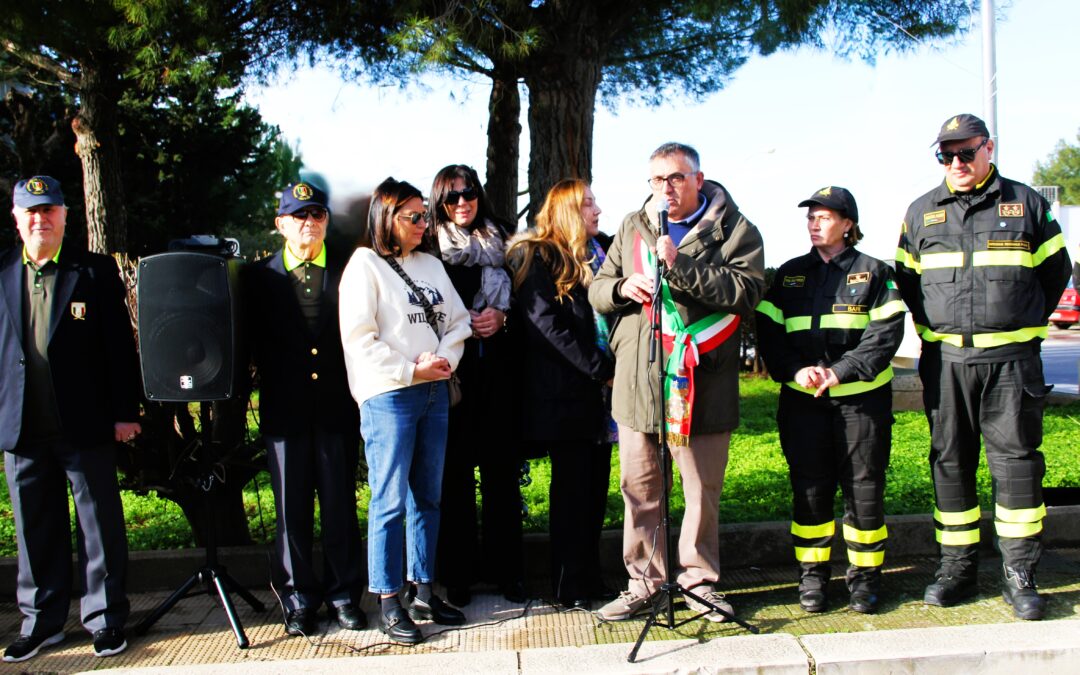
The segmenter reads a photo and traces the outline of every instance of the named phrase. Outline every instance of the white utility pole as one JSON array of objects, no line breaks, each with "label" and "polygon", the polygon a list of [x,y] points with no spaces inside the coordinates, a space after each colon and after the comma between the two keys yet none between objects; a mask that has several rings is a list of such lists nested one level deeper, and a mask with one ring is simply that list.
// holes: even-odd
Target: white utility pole
[{"label": "white utility pole", "polygon": [[995,21],[993,0],[981,0],[981,13],[983,33],[983,76],[984,116],[991,138],[994,143],[992,158],[993,162],[998,163],[997,100],[998,87],[997,80],[995,39]]}]

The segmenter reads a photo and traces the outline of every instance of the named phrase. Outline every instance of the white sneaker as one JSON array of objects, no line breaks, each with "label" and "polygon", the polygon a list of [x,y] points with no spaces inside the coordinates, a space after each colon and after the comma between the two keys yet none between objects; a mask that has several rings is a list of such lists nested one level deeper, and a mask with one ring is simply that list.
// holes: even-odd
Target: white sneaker
[{"label": "white sneaker", "polygon": [[[708,586],[699,586],[688,590],[718,608],[730,614],[734,614],[733,606],[726,600],[725,594],[716,591]],[[703,614],[707,620],[718,623],[727,621],[728,617],[715,611],[711,608],[690,596],[684,596],[687,607],[696,613]]]},{"label": "white sneaker", "polygon": [[[628,590],[621,592],[618,597],[602,607],[597,612],[597,616],[606,621],[620,621],[630,619],[637,615],[650,611],[653,605],[652,596],[639,596]],[[660,610],[666,609],[666,595],[659,596]]]}]

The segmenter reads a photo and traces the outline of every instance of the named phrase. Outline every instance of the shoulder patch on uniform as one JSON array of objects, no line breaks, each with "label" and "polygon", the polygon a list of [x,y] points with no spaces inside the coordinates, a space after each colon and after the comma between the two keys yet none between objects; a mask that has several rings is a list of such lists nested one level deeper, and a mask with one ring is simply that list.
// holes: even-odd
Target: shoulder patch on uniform
[{"label": "shoulder patch on uniform", "polygon": [[837,314],[864,314],[868,313],[867,305],[847,304],[834,304],[832,307],[832,313]]},{"label": "shoulder patch on uniform", "polygon": [[784,288],[800,288],[805,286],[805,276],[798,275],[800,276],[784,276],[782,284]]},{"label": "shoulder patch on uniform", "polygon": [[946,221],[946,210],[939,210],[923,214],[923,226],[925,227],[945,223]]},{"label": "shoulder patch on uniform", "polygon": [[1016,250],[1031,251],[1031,243],[1025,240],[997,239],[992,239],[987,242],[987,250]]},{"label": "shoulder patch on uniform", "polygon": [[1016,217],[1023,218],[1025,212],[1024,205],[1021,201],[1020,203],[1002,203],[998,205],[998,213],[999,217]]},{"label": "shoulder patch on uniform", "polygon": [[852,284],[867,283],[871,280],[871,276],[870,272],[861,272],[847,275],[847,284],[850,285]]}]

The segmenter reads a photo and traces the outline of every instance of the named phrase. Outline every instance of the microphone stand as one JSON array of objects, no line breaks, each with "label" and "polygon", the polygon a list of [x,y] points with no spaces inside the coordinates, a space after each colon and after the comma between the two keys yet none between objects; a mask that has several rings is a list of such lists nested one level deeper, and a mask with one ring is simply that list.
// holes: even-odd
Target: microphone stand
[{"label": "microphone stand", "polygon": [[[674,629],[697,620],[712,612],[720,614],[754,634],[759,634],[759,628],[744,621],[680,585],[675,578],[676,556],[675,546],[670,527],[670,485],[673,479],[672,460],[666,432],[666,375],[662,346],[663,296],[661,283],[666,265],[657,253],[656,260],[650,323],[649,364],[658,364],[659,430],[657,456],[662,475],[660,506],[660,526],[663,530],[665,553],[665,581],[650,598],[651,612],[627,660],[631,663],[635,662],[638,652],[652,626]],[[675,618],[674,600],[680,596],[692,598],[710,609],[680,621]],[[668,208],[665,200],[660,203],[658,211],[661,237],[668,235]],[[665,607],[665,616],[660,616],[661,602]]]}]

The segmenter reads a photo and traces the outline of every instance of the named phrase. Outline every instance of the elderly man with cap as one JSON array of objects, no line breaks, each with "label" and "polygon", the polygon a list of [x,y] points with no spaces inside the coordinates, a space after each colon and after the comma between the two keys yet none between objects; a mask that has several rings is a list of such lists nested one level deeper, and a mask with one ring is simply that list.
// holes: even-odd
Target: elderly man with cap
[{"label": "elderly man with cap", "polygon": [[897,254],[897,280],[923,343],[919,366],[931,436],[930,458],[936,495],[935,522],[941,557],[935,581],[926,588],[924,602],[945,607],[975,595],[980,535],[980,509],[976,485],[981,435],[995,487],[994,523],[1003,560],[1003,597],[1019,618],[1035,620],[1043,617],[1045,602],[1037,593],[1034,573],[1042,551],[1041,536],[1045,511],[1041,483],[1046,470],[1041,445],[1043,410],[1049,388],[1044,381],[1039,347],[1047,335],[1047,321],[1066,285],[1071,265],[1060,229],[1046,201],[1032,188],[1001,176],[991,160],[994,144],[983,121],[969,113],[948,118],[938,133],[936,158],[944,166],[944,183],[912,202],[904,219]]},{"label": "elderly man with cap", "polygon": [[14,188],[12,213],[23,245],[0,253],[0,359],[0,437],[18,544],[17,602],[24,617],[19,637],[4,651],[3,661],[16,662],[34,657],[40,649],[62,641],[72,593],[71,532],[67,493],[69,483],[77,517],[77,572],[82,590],[81,621],[92,636],[96,656],[111,656],[127,647],[123,628],[130,610],[125,588],[128,557],[124,518],[117,482],[115,443],[132,440],[140,431],[138,362],[124,288],[114,259],[63,244],[67,211],[59,182],[47,175],[19,181]]},{"label": "elderly man with cap", "polygon": [[813,250],[782,265],[757,312],[758,343],[771,377],[782,383],[777,418],[782,449],[789,466],[794,500],[791,530],[795,554],[800,567],[799,600],[805,612],[821,612],[827,608],[827,587],[831,574],[830,555],[835,529],[833,502],[838,483],[844,496],[843,536],[847,546],[849,607],[861,613],[873,613],[877,607],[887,533],[884,521],[883,494],[891,444],[891,361],[903,338],[905,309],[889,265],[854,248],[861,238],[856,201],[847,189],[828,185],[798,204],[807,208],[807,225]]},{"label": "elderly man with cap", "polygon": [[[317,611],[324,601],[342,629],[355,630],[366,628],[366,620],[358,605],[363,589],[360,537],[356,513],[356,477],[359,455],[359,412],[348,388],[338,320],[338,284],[351,249],[331,250],[325,241],[330,218],[326,192],[311,183],[297,182],[282,190],[275,225],[284,238],[283,249],[251,266],[246,272],[245,297],[248,330],[259,390],[260,429],[266,446],[277,515],[274,577],[283,607],[285,630],[290,635],[311,635],[317,630]],[[319,499],[324,563],[320,582],[313,555],[314,498]]]}]

